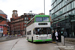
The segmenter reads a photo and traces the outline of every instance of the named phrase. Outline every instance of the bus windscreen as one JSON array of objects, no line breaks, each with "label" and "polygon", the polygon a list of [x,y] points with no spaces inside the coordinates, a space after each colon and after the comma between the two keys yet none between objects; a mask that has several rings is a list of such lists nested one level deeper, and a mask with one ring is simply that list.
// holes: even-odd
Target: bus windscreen
[{"label": "bus windscreen", "polygon": [[38,35],[43,34],[51,34],[51,29],[49,28],[35,28],[35,30],[34,32],[33,30],[34,34]]}]

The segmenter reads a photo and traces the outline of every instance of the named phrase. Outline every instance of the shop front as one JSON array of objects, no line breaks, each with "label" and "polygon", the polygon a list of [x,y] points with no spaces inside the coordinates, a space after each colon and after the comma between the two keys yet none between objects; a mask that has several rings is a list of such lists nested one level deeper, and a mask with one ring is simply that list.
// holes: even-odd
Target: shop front
[{"label": "shop front", "polygon": [[[75,16],[73,14],[72,16],[70,15],[69,14],[68,18],[65,19],[61,21],[58,20],[58,22],[53,22],[52,24],[53,30],[56,30],[60,32],[62,36],[63,34],[65,37],[74,38],[75,38]],[[66,33],[65,34],[65,32],[66,32]]]}]

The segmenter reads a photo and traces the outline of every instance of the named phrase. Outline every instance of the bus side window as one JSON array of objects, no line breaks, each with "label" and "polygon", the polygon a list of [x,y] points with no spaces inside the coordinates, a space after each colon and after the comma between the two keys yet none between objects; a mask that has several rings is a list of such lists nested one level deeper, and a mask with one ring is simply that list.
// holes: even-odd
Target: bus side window
[{"label": "bus side window", "polygon": [[27,35],[31,35],[31,31],[29,31],[28,30]]},{"label": "bus side window", "polygon": [[48,34],[51,34],[51,30],[52,29],[48,28]]},{"label": "bus side window", "polygon": [[33,34],[35,34],[35,30],[33,30]]}]

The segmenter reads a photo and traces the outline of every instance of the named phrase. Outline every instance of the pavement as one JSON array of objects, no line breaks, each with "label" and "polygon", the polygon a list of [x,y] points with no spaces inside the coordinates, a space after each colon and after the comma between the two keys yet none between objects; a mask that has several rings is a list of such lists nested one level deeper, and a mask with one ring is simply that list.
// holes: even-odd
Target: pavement
[{"label": "pavement", "polygon": [[[17,36],[19,37],[13,36],[9,37],[11,36],[6,36],[4,37],[0,37],[0,42],[11,40],[18,39],[18,38],[22,38],[22,36]],[[24,35],[24,37],[25,37],[25,36]]]},{"label": "pavement", "polygon": [[59,48],[57,48],[58,45],[54,43],[48,42],[49,43],[45,42],[41,43],[35,43],[29,42],[25,39],[27,38],[20,38],[16,39],[2,42],[0,42],[0,50],[59,50]]},{"label": "pavement", "polygon": [[11,50],[12,48],[19,39],[15,39],[15,40],[6,41],[4,42],[0,42],[0,50]]},{"label": "pavement", "polygon": [[75,44],[67,43],[65,41],[65,45],[61,45],[63,44],[59,42],[57,44],[59,49],[62,50],[75,50]]},{"label": "pavement", "polygon": [[52,42],[58,45],[57,48],[59,48],[61,50],[75,50],[75,39],[73,38],[65,38],[65,42],[62,38],[62,41],[60,42]]}]

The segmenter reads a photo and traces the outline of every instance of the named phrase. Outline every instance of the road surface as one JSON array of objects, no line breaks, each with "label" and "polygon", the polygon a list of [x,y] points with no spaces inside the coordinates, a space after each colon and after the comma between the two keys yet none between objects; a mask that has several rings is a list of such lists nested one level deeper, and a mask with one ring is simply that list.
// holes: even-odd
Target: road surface
[{"label": "road surface", "polygon": [[0,42],[0,50],[60,50],[54,46],[58,46],[57,45],[52,43],[32,43],[27,41],[26,38],[20,38],[18,39],[13,40],[2,42]]}]

